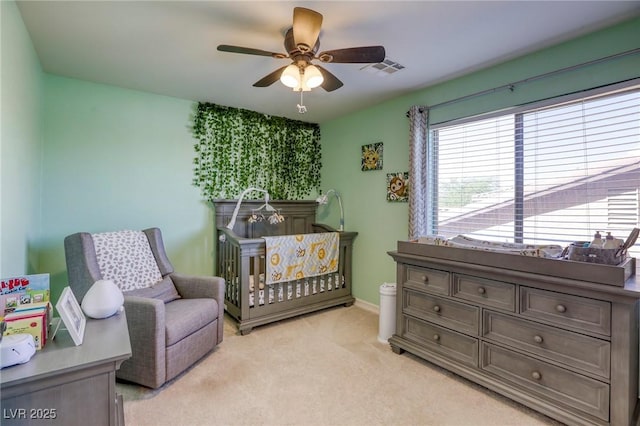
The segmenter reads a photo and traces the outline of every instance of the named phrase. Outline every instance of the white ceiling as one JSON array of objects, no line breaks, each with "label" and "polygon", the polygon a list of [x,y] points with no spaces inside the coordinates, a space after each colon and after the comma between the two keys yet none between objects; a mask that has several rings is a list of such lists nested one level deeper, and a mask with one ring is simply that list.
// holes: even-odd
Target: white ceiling
[{"label": "white ceiling", "polygon": [[[139,1],[18,1],[18,5],[44,70],[49,73],[186,99],[244,108],[278,116],[320,123],[373,104],[543,48],[640,15],[640,1],[513,1]],[[297,111],[300,96],[278,82],[267,88],[252,88],[253,83],[288,62],[267,57],[218,52],[215,48],[221,43],[284,53],[283,34],[290,27],[294,6],[307,7],[323,14],[320,51],[368,45],[384,45],[388,58],[405,66],[405,70],[383,76],[359,70],[363,64],[325,64],[326,68],[344,82],[344,86],[332,93],[317,88],[303,97],[309,112],[301,116]]]}]

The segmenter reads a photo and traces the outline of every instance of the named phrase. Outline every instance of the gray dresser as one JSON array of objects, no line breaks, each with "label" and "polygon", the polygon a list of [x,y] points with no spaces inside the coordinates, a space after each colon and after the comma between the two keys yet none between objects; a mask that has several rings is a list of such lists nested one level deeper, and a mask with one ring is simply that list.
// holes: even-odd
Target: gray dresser
[{"label": "gray dresser", "polygon": [[116,393],[115,374],[121,363],[131,356],[131,350],[125,313],[102,320],[87,320],[83,344],[76,347],[66,330],[59,330],[54,340],[47,342],[45,348],[37,352],[28,363],[13,366],[0,370],[0,387],[2,402],[1,424],[9,426],[18,425],[59,425],[63,426],[88,425],[120,426],[124,424],[122,400]]},{"label": "gray dresser", "polygon": [[[438,250],[424,250],[423,244],[398,242],[398,250],[389,253],[397,263],[397,302],[396,333],[388,340],[395,353],[407,351],[567,424],[624,425],[635,424],[638,395],[638,324],[640,284],[628,269],[619,284],[614,283],[624,271],[619,268],[604,266],[604,273],[615,272],[611,283],[603,284],[589,280],[600,280],[601,268],[554,260],[528,258],[523,264],[517,255],[487,253],[443,247]],[[567,268],[553,269],[572,265],[583,269],[562,277]],[[634,260],[629,267],[636,269]]]}]

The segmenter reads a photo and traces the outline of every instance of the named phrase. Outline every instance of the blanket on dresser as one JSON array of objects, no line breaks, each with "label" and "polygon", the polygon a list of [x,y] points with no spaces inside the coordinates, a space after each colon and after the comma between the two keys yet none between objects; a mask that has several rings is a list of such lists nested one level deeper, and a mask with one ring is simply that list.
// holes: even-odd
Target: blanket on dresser
[{"label": "blanket on dresser", "polygon": [[266,285],[320,275],[337,271],[339,257],[339,233],[335,232],[321,233],[267,237],[263,237],[266,244]]}]

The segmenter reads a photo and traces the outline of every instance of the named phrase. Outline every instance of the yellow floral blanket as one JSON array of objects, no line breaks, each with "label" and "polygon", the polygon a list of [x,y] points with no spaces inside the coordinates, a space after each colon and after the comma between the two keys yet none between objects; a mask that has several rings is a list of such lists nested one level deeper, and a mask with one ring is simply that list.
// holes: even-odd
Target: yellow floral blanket
[{"label": "yellow floral blanket", "polygon": [[318,233],[269,237],[263,237],[266,244],[266,285],[320,275],[337,271],[339,255],[339,232]]}]

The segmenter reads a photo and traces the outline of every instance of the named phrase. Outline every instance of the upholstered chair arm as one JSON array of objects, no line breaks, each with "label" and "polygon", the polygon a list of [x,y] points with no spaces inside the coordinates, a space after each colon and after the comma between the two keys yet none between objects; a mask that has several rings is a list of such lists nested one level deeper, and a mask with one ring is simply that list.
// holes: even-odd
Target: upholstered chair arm
[{"label": "upholstered chair arm", "polygon": [[177,290],[183,298],[214,298],[219,302],[224,301],[225,282],[223,278],[214,276],[196,276],[183,274],[174,272],[171,276],[171,278]]},{"label": "upholstered chair arm", "polygon": [[161,386],[165,381],[166,372],[165,351],[165,308],[163,300],[125,295],[124,300],[124,306],[127,319],[130,340],[132,351],[132,358],[123,362],[118,372],[118,377],[153,388]]},{"label": "upholstered chair arm", "polygon": [[174,272],[170,275],[175,286],[180,295],[184,298],[212,298],[216,300],[218,305],[219,318],[218,323],[218,334],[219,338],[218,343],[222,342],[223,330],[224,299],[225,289],[225,279],[215,276],[195,276],[182,274]]}]

